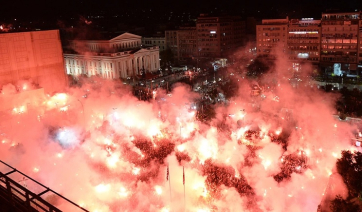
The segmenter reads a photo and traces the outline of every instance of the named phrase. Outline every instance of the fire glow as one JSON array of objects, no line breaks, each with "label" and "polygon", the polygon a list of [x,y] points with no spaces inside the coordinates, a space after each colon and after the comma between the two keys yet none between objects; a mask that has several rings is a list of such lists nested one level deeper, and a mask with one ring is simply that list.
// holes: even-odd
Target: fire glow
[{"label": "fire glow", "polygon": [[[196,118],[199,111],[191,111],[184,104],[191,105],[199,96],[184,85],[174,87],[170,96],[163,89],[153,93],[153,98],[148,102],[140,101],[130,93],[126,86],[113,92],[115,87],[114,83],[97,79],[97,82],[88,82],[80,88],[73,88],[64,93],[46,96],[38,105],[32,105],[32,109],[28,111],[22,106],[9,111],[12,120],[1,120],[1,136],[0,159],[25,172],[72,200],[80,203],[89,210],[106,212],[121,211],[183,211],[186,206],[186,211],[315,211],[322,200],[328,179],[334,172],[334,165],[342,149],[352,149],[351,144],[340,138],[351,136],[347,133],[329,133],[349,129],[348,123],[338,123],[338,129],[332,116],[333,108],[320,93],[313,91],[295,91],[287,83],[279,82],[278,103],[270,99],[254,100],[244,95],[245,91],[240,91],[239,96],[233,100],[233,104],[215,105],[216,117],[207,123]],[[293,118],[293,122],[281,118],[286,116],[280,112],[286,105],[293,107],[293,114],[287,114]],[[291,106],[290,102],[303,103],[304,107]],[[166,101],[157,101],[162,97]],[[24,101],[17,105],[26,105]],[[323,102],[315,106],[314,102]],[[86,93],[88,98],[82,98]]]}]

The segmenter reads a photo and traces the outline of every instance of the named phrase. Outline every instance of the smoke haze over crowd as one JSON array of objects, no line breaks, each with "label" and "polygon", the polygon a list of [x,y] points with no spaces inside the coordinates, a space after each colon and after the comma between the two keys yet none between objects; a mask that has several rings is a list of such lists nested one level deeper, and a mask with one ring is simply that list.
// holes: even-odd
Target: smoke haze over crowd
[{"label": "smoke haze over crowd", "polygon": [[[170,94],[159,88],[153,100],[148,102],[139,100],[133,96],[130,88],[122,84],[96,78],[86,79],[81,87],[68,89],[63,93],[40,95],[35,99],[25,98],[14,100],[14,109],[1,112],[0,131],[0,159],[36,179],[90,211],[106,212],[115,211],[183,211],[186,205],[186,211],[316,211],[320,203],[339,194],[346,198],[346,188],[335,169],[335,164],[342,150],[355,148],[350,141],[354,127],[347,123],[337,121],[333,116],[336,96],[324,93],[306,83],[294,88],[289,81],[288,64],[278,58],[274,72],[265,74],[260,82],[271,82],[264,89],[263,97],[250,97],[250,85],[255,82],[240,77],[238,95],[225,104],[215,104],[216,117],[207,123],[196,119],[196,111],[190,107],[200,96],[183,84],[175,85]],[[43,195],[45,199],[65,211],[73,211],[50,195]],[[5,85],[1,95],[5,98],[16,92],[15,85]],[[23,87],[28,82],[18,82],[24,92],[30,92],[30,85]],[[30,190],[41,191],[34,185],[26,185]],[[332,190],[328,185],[332,178],[334,186]]]}]

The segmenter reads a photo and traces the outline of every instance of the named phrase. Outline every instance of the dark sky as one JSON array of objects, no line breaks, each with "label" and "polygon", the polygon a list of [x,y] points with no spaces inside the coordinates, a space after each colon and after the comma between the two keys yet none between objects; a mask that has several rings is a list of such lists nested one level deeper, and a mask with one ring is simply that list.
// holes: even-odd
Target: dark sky
[{"label": "dark sky", "polygon": [[286,13],[297,16],[318,16],[327,9],[338,9],[350,11],[356,9],[362,9],[362,0],[279,0],[250,0],[246,1],[240,0],[184,0],[180,1],[172,0],[105,0],[6,0],[0,4],[0,19],[21,17],[28,18],[51,18],[61,15],[78,14],[85,15],[91,13],[103,12],[108,13],[111,11],[112,13],[123,12],[128,10],[143,9],[152,9],[166,13],[170,11],[181,12],[209,12],[210,10],[225,11],[234,14],[245,14],[248,16],[253,15],[268,18],[273,18],[267,16],[279,16],[283,17]]}]

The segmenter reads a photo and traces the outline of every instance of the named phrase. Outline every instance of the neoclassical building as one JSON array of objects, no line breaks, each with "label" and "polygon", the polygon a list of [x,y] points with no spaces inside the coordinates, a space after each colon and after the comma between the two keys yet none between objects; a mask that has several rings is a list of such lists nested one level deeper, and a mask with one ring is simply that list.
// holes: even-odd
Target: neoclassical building
[{"label": "neoclassical building", "polygon": [[64,51],[64,61],[67,74],[74,75],[84,74],[88,76],[97,75],[107,79],[112,79],[125,78],[140,75],[144,72],[153,72],[159,70],[160,66],[159,55],[159,47],[157,46],[141,48],[141,36],[136,35],[129,33],[124,33],[109,40],[74,40],[70,42],[71,51]]}]

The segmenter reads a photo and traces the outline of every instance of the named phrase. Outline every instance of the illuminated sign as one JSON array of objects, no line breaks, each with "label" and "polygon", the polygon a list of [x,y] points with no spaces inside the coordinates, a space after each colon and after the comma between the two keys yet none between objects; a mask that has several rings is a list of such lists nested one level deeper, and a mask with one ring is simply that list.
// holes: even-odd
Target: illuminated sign
[{"label": "illuminated sign", "polygon": [[300,58],[308,58],[309,56],[309,54],[307,53],[298,53],[297,57]]},{"label": "illuminated sign", "polygon": [[318,31],[291,31],[293,32],[288,32],[291,34],[318,34]]},{"label": "illuminated sign", "polygon": [[216,31],[210,31],[211,34],[216,34]]},{"label": "illuminated sign", "polygon": [[302,18],[302,21],[312,21],[314,19],[312,18]]}]

